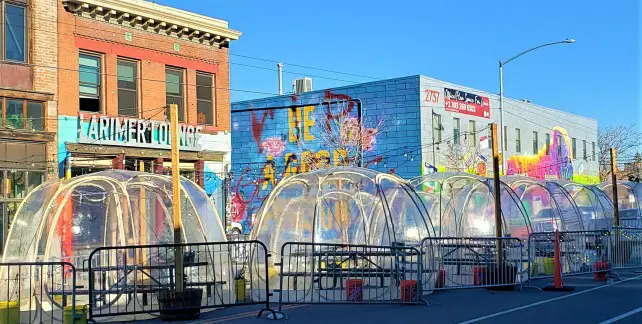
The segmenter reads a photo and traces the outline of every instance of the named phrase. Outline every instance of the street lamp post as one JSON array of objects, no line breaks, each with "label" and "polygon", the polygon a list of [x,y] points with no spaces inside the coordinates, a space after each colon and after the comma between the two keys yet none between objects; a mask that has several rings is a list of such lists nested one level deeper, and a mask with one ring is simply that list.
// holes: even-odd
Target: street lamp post
[{"label": "street lamp post", "polygon": [[[575,43],[575,39],[567,39],[560,41],[545,44],[537,46],[522,52],[504,61],[499,60],[499,80],[500,84],[499,93],[500,124],[499,135],[500,133],[499,144],[501,155],[501,162],[502,168],[506,173],[506,167],[504,153],[504,128],[503,117],[504,113],[503,104],[503,66],[507,64],[517,58],[527,53],[543,47],[555,45],[560,44],[566,44]],[[548,143],[544,144],[548,146]]]}]

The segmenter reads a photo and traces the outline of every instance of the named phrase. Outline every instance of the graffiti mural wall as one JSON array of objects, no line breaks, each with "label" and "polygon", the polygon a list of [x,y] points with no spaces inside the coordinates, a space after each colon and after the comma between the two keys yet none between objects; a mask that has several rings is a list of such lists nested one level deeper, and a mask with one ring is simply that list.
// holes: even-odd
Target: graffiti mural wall
[{"label": "graffiti mural wall", "polygon": [[599,177],[585,173],[585,162],[577,157],[572,155],[572,150],[571,141],[565,128],[559,127],[554,127],[551,133],[550,143],[546,143],[535,155],[515,155],[510,157],[507,162],[507,175],[517,175],[526,176],[542,180],[548,180],[555,179],[572,181],[584,184],[595,184],[599,183]]},{"label": "graffiti mural wall", "polygon": [[420,140],[418,115],[419,105],[418,77],[411,77],[401,79],[370,83],[357,86],[236,103],[232,104],[232,163],[229,193],[232,226],[240,226],[243,232],[248,232],[253,226],[253,218],[267,195],[283,178],[318,168],[345,165],[362,166],[382,172],[396,173],[402,176],[415,176],[420,168],[420,157],[414,158],[407,147],[409,142],[417,146]]},{"label": "graffiti mural wall", "polygon": [[597,176],[599,167],[595,157],[597,144],[597,121],[591,118],[545,107],[534,103],[527,99],[519,100],[504,97],[503,103],[503,118],[500,112],[499,97],[495,94],[426,77],[421,75],[420,80],[422,99],[421,113],[423,156],[423,174],[434,172],[465,172],[482,176],[489,176],[493,173],[490,145],[474,145],[485,137],[492,141],[488,127],[493,123],[498,125],[499,145],[503,146],[503,160],[505,165],[499,174],[527,176],[543,180],[570,180],[587,184],[593,184],[599,181]]},{"label": "graffiti mural wall", "polygon": [[570,139],[565,129],[560,127],[556,127],[552,130],[550,142],[545,144],[536,155],[521,155],[511,156],[507,162],[507,175],[523,175],[542,180],[551,179],[573,180],[573,170]]}]

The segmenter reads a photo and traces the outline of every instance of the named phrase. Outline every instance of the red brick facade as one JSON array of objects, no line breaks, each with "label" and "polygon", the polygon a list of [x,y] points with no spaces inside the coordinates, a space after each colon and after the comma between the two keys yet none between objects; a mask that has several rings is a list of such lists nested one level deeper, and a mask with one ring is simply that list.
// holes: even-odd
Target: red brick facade
[{"label": "red brick facade", "polygon": [[[228,49],[178,38],[148,31],[141,25],[131,27],[77,15],[66,10],[61,1],[58,1],[58,12],[59,95],[61,99],[59,106],[59,114],[66,116],[77,116],[79,112],[79,54],[82,50],[102,55],[102,74],[101,108],[103,115],[118,116],[117,65],[117,58],[135,59],[139,62],[139,81],[138,85],[139,107],[139,117],[161,120],[166,117],[158,110],[166,105],[165,94],[165,67],[170,66],[185,69],[184,84],[185,121],[189,124],[197,125],[196,75],[197,71],[213,73],[213,87],[215,87],[214,106],[215,125],[204,127],[203,133],[213,133],[230,130],[229,61]],[[131,42],[125,37],[131,33]],[[180,46],[179,50],[175,51],[175,44]]]}]

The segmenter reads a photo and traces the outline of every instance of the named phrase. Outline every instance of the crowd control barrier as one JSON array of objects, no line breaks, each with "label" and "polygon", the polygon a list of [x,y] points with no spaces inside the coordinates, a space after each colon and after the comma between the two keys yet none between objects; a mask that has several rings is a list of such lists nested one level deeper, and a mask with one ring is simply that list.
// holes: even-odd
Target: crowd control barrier
[{"label": "crowd control barrier", "polygon": [[287,242],[282,246],[279,266],[280,272],[279,299],[279,310],[283,304],[311,304],[322,303],[343,304],[388,303],[415,304],[420,301],[421,290],[421,275],[422,269],[420,253],[416,248],[399,245],[393,246],[379,246],[303,243]]},{"label": "crowd control barrier", "polygon": [[[266,266],[269,255],[264,244],[258,241],[237,241],[233,242],[222,242],[102,247],[93,251],[89,258],[89,286],[87,290],[78,290],[76,294],[88,294],[90,306],[90,318],[136,314],[148,314],[152,317],[182,311],[197,312],[201,310],[229,306],[259,304],[265,305],[258,317],[265,311],[270,311],[270,290],[267,280]],[[176,259],[182,252],[183,282],[183,293],[177,293],[175,281]]]},{"label": "crowd control barrier", "polygon": [[83,318],[86,314],[86,309],[81,305],[76,305],[75,291],[76,279],[76,271],[72,263],[62,262],[8,262],[0,264],[0,323],[75,323],[77,318]]},{"label": "crowd control barrier", "polygon": [[[516,238],[468,237],[469,238],[457,237],[431,238],[423,239],[421,244],[423,271],[422,279],[424,291],[468,288],[513,286],[522,284],[521,273],[528,260],[523,253],[522,242]],[[504,263],[498,267],[498,253],[502,253]],[[498,250],[498,240],[502,250]]]},{"label": "crowd control barrier", "polygon": [[[594,231],[571,231],[559,232],[561,274],[565,276],[585,274],[589,274],[593,273],[597,270],[607,270],[609,266],[610,244],[610,231],[606,230],[598,230]],[[542,232],[540,233],[533,233],[529,236],[528,241],[529,267],[528,265],[529,279],[537,279],[553,277],[555,268],[554,263],[555,257],[554,252],[555,236],[555,232]]]},{"label": "crowd control barrier", "polygon": [[627,269],[642,268],[642,228],[632,228],[614,227],[611,232],[611,250],[610,265],[612,269]]}]

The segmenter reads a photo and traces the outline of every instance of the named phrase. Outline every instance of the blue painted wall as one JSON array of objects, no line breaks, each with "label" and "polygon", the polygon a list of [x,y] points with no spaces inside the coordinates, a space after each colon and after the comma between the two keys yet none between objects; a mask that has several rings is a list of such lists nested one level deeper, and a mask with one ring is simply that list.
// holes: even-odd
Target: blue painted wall
[{"label": "blue painted wall", "polygon": [[65,143],[78,143],[78,116],[60,116],[58,124],[58,155],[59,177],[63,178],[65,174],[65,162],[68,152]]},{"label": "blue painted wall", "polygon": [[[248,230],[252,226],[251,217],[258,209],[263,200],[278,181],[288,174],[300,171],[302,156],[306,154],[314,154],[319,158],[329,154],[331,163],[342,160],[339,154],[327,149],[321,133],[328,117],[326,101],[340,101],[340,105],[330,104],[330,113],[335,114],[348,108],[350,100],[360,100],[362,104],[362,114],[366,128],[377,128],[384,121],[363,159],[367,167],[382,172],[393,172],[404,178],[410,178],[421,174],[420,103],[420,76],[379,81],[351,86],[310,92],[294,96],[290,95],[232,103],[232,171],[234,175],[231,185],[232,221],[243,224]],[[273,107],[286,107],[294,105],[309,105],[309,108],[300,108],[300,113],[289,108],[262,109]],[[350,112],[350,117],[357,118],[356,104]],[[297,156],[297,162],[286,163],[291,155]]]}]

